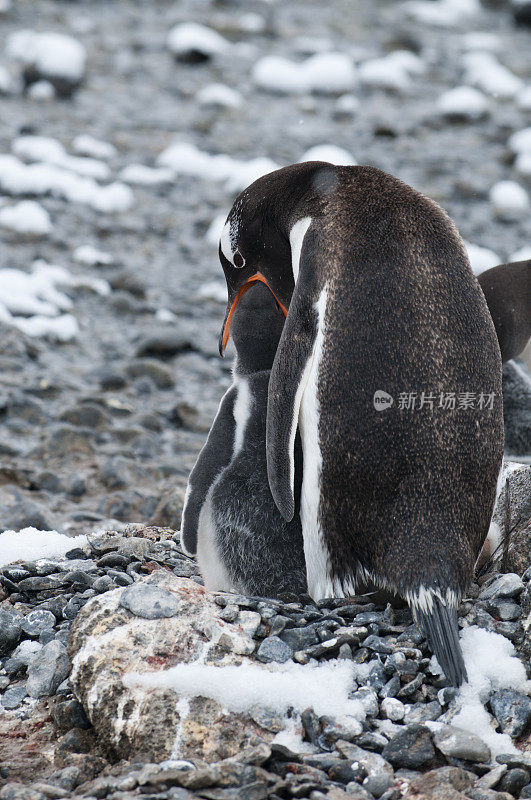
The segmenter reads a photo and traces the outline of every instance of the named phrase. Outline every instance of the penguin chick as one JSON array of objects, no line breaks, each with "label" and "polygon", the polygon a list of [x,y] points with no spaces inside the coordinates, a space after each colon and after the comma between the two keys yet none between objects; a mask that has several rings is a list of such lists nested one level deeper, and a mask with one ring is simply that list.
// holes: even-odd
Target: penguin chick
[{"label": "penguin chick", "polygon": [[[181,538],[184,552],[197,555],[201,573],[209,590],[230,590],[252,595],[273,597],[286,593],[303,594],[307,588],[301,525],[298,513],[290,522],[284,520],[274,503],[268,483],[265,446],[267,401],[270,372],[284,323],[284,313],[267,286],[258,279],[248,283],[238,299],[226,329],[226,335],[232,334],[237,353],[234,368],[232,385],[223,398],[205,445],[190,476],[184,507]],[[297,472],[301,473],[301,449],[297,442]]]},{"label": "penguin chick", "polygon": [[286,521],[294,518],[295,434],[300,431],[303,453],[303,473],[300,506],[309,593],[314,599],[352,594],[364,579],[406,598],[449,680],[458,687],[467,677],[458,638],[457,606],[473,575],[474,564],[489,530],[503,450],[503,433],[500,352],[491,316],[461,240],[451,220],[438,205],[395,178],[373,167],[342,167],[320,162],[307,162],[278,170],[257,180],[236,199],[220,238],[220,257],[228,285],[227,322],[239,292],[251,277],[261,275],[288,312],[269,381],[266,443],[269,481],[275,502]]}]

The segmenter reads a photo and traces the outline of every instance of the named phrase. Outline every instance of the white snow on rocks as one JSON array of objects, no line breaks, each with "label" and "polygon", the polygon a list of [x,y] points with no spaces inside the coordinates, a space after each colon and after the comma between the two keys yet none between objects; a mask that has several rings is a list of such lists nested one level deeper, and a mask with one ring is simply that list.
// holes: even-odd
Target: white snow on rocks
[{"label": "white snow on rocks", "polygon": [[479,0],[409,0],[402,5],[406,13],[423,23],[443,27],[453,27],[473,16],[479,12],[481,8]]},{"label": "white snow on rocks", "polygon": [[166,183],[171,183],[174,178],[174,173],[172,169],[162,167],[158,168],[154,168],[140,164],[134,163],[125,167],[119,174],[120,179],[126,183],[135,185],[154,186]]},{"label": "white snow on rocks", "polygon": [[224,84],[218,83],[212,83],[206,85],[197,92],[196,98],[200,106],[210,106],[222,108],[239,108],[242,104],[242,95],[237,91]]},{"label": "white snow on rocks", "polygon": [[301,64],[280,56],[268,55],[258,60],[254,66],[252,73],[253,80],[259,87],[282,94],[302,94],[312,92],[331,94],[340,94],[351,91],[358,83],[357,72],[349,56],[340,52],[316,53]]},{"label": "white snow on rocks", "polygon": [[531,111],[531,86],[526,86],[518,93],[516,98],[517,106],[521,109],[527,111]]},{"label": "white snow on rocks", "polygon": [[450,118],[469,120],[477,120],[482,118],[489,113],[490,105],[486,96],[478,90],[469,86],[459,86],[444,93],[440,96],[437,102],[437,107],[441,114]]},{"label": "white snow on rocks", "polygon": [[465,82],[474,85],[488,94],[498,98],[507,99],[513,98],[523,87],[523,81],[504,66],[500,64],[492,54],[487,52],[471,52],[464,55],[465,77]]},{"label": "white snow on rocks", "polygon": [[511,151],[516,154],[515,164],[515,168],[523,177],[531,176],[531,127],[527,127],[512,134],[508,141],[508,145]]},{"label": "white snow on rocks", "polygon": [[526,260],[531,260],[531,246],[524,246],[510,255],[509,261],[514,262]]},{"label": "white snow on rocks", "polygon": [[56,531],[41,531],[31,526],[18,531],[8,530],[0,533],[0,567],[19,561],[32,561],[44,558],[56,558],[77,547],[84,547],[87,543],[87,537],[83,535],[68,537]]},{"label": "white snow on rocks", "polygon": [[13,206],[7,206],[0,209],[0,226],[14,231],[25,236],[34,237],[40,237],[48,235],[52,230],[53,226],[49,215],[45,208],[35,201],[28,200],[22,201]]},{"label": "white snow on rocks", "polygon": [[307,150],[299,162],[314,161],[321,161],[328,162],[335,165],[353,166],[357,163],[350,153],[345,149],[329,144],[325,144],[315,146]]},{"label": "white snow on rocks", "polygon": [[215,280],[202,284],[197,293],[197,296],[202,299],[206,299],[225,304],[227,301],[227,289],[225,284]]},{"label": "white snow on rocks", "polygon": [[499,182],[492,187],[489,193],[489,198],[495,215],[504,220],[509,221],[516,221],[524,217],[529,214],[530,203],[528,194],[524,188],[514,181],[507,180]]},{"label": "white snow on rocks", "polygon": [[72,300],[58,287],[86,287],[103,296],[110,294],[110,287],[106,281],[85,276],[72,275],[64,268],[38,260],[33,263],[31,273],[9,268],[0,270],[0,320],[15,327],[30,336],[47,338],[60,341],[68,341],[74,338],[79,330],[77,320],[69,312],[73,306]]},{"label": "white snow on rocks", "polygon": [[168,33],[166,44],[169,51],[178,57],[184,57],[197,53],[208,58],[225,53],[231,48],[231,43],[215,31],[208,27],[194,22],[189,22],[175,25]]},{"label": "white snow on rocks", "polygon": [[101,251],[89,245],[81,245],[74,250],[73,255],[73,259],[77,262],[89,266],[105,266],[114,264],[114,259],[111,254]]},{"label": "white snow on rocks", "polygon": [[69,36],[53,32],[38,32],[26,29],[14,32],[8,36],[6,46],[8,56],[22,62],[25,66],[33,67],[43,76],[53,78],[61,78],[74,82],[79,82],[84,74],[86,58],[85,47],[75,39]]},{"label": "white snow on rocks", "polygon": [[412,76],[422,74],[425,70],[425,66],[422,60],[412,52],[405,50],[398,50],[390,53],[383,58],[370,59],[361,63],[359,67],[359,74],[361,82],[368,86],[401,92],[409,90]]},{"label": "white snow on rocks", "polygon": [[225,181],[227,189],[231,191],[240,191],[245,188],[256,179],[278,168],[278,164],[266,157],[260,157],[246,161],[237,160],[227,155],[212,155],[197,148],[193,144],[178,142],[165,149],[157,158],[157,164],[162,167],[169,167],[178,175],[190,175],[212,180]]},{"label": "white snow on rocks", "polygon": [[471,267],[475,275],[478,275],[487,269],[496,266],[502,262],[502,259],[493,251],[487,248],[471,243],[464,241]]},{"label": "white snow on rocks", "polygon": [[117,153],[116,149],[112,144],[95,138],[87,134],[80,134],[73,139],[72,146],[73,150],[80,155],[90,157],[96,159],[105,160],[113,158]]},{"label": "white snow on rocks", "polygon": [[21,159],[32,162],[42,162],[55,165],[84,176],[104,181],[110,177],[110,171],[108,165],[101,161],[92,158],[69,156],[62,144],[56,139],[40,136],[27,135],[16,138],[12,143],[12,152]]},{"label": "white snow on rocks", "polygon": [[348,698],[354,676],[354,665],[349,661],[333,660],[313,666],[290,663],[268,668],[264,666],[252,664],[218,667],[198,662],[178,665],[167,670],[148,673],[131,673],[123,677],[123,684],[128,687],[141,686],[145,688],[169,688],[178,693],[180,697],[192,698],[198,696],[208,697],[217,701],[224,707],[235,712],[245,712],[257,705],[265,705],[268,709],[284,715],[291,706],[299,713],[311,706],[317,715],[348,716],[361,721],[365,716],[361,702]]},{"label": "white snow on rocks", "polygon": [[46,80],[42,79],[30,85],[27,90],[27,94],[29,98],[42,102],[49,101],[55,98],[56,94],[53,84]]},{"label": "white snow on rocks", "polygon": [[26,164],[13,155],[0,154],[0,189],[10,195],[29,195],[40,196],[49,194],[60,197],[76,203],[86,204],[98,211],[106,213],[117,213],[126,211],[132,206],[134,198],[131,188],[122,183],[116,182],[102,186],[92,178],[80,176],[61,167],[41,162]]},{"label": "white snow on rocks", "polygon": [[463,630],[460,637],[469,681],[461,687],[457,700],[461,710],[452,720],[451,724],[475,734],[481,738],[489,747],[493,756],[503,753],[513,753],[517,751],[509,735],[496,733],[491,726],[491,718],[485,708],[490,693],[505,688],[511,688],[525,693],[531,691],[531,682],[526,679],[525,667],[515,654],[515,649],[511,642],[503,636],[472,626]]}]

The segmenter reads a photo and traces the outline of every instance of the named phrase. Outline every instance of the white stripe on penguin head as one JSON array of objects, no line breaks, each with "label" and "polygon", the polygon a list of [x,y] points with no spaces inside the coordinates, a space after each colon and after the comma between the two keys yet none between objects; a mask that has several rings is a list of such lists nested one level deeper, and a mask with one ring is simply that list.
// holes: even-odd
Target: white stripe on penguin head
[{"label": "white stripe on penguin head", "polygon": [[221,250],[223,254],[228,261],[232,263],[233,257],[233,251],[231,242],[230,221],[227,221],[224,226],[221,233],[220,240],[220,244]]}]

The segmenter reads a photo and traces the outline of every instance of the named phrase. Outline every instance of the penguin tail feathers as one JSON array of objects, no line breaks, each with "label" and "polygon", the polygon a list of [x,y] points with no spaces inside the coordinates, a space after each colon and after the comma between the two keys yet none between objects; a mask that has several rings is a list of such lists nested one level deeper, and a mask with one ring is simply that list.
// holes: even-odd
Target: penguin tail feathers
[{"label": "penguin tail feathers", "polygon": [[435,595],[432,595],[430,604],[414,605],[414,613],[418,624],[427,639],[429,647],[435,655],[445,675],[452,685],[457,688],[467,680],[467,674],[458,635],[457,610],[453,605],[448,605]]}]

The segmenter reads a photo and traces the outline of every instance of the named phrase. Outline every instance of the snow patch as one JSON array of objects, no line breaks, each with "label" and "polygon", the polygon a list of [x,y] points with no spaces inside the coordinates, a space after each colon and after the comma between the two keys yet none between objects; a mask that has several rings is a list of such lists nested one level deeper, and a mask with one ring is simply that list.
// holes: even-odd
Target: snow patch
[{"label": "snow patch", "polygon": [[444,27],[453,27],[473,16],[477,14],[481,9],[479,0],[409,0],[402,5],[406,13],[421,22],[427,24]]},{"label": "snow patch", "polygon": [[87,134],[82,134],[75,137],[72,143],[73,150],[80,155],[98,159],[109,159],[117,155],[117,150],[112,144],[95,138]]},{"label": "snow patch", "polygon": [[302,63],[293,62],[281,56],[269,55],[258,60],[254,66],[252,73],[253,80],[259,87],[283,94],[302,94],[310,92],[315,92],[329,94],[340,94],[352,90],[358,83],[357,72],[349,56],[340,52],[316,53]]},{"label": "snow patch", "polygon": [[53,32],[38,32],[31,30],[25,29],[14,32],[7,37],[6,50],[8,56],[28,66],[33,67],[43,75],[55,78],[61,78],[77,82],[82,79],[85,68],[86,54],[84,46],[75,39],[69,36]]},{"label": "snow patch", "polygon": [[472,270],[476,276],[488,269],[502,263],[502,259],[494,251],[466,241],[464,242]]},{"label": "snow patch", "polygon": [[368,86],[401,92],[409,89],[412,76],[423,74],[425,70],[425,66],[422,60],[412,52],[404,50],[393,51],[385,57],[367,60],[360,64],[359,71],[361,82]]},{"label": "snow patch", "polygon": [[469,86],[459,86],[444,93],[440,96],[437,102],[438,110],[445,116],[472,120],[476,120],[485,116],[489,111],[489,102],[486,96],[480,91]]},{"label": "snow patch", "polygon": [[51,233],[53,226],[48,212],[36,201],[22,201],[13,206],[4,207],[0,209],[0,226],[17,232],[27,236],[41,237]]},{"label": "snow patch", "polygon": [[530,203],[528,194],[524,188],[514,181],[500,181],[492,187],[489,193],[489,197],[494,213],[503,220],[512,221],[516,221],[526,216],[529,212]]},{"label": "snow patch", "polygon": [[217,32],[206,26],[193,22],[187,22],[175,26],[169,31],[166,42],[168,50],[177,56],[184,56],[191,53],[198,53],[208,57],[219,55],[225,53],[231,48],[231,44]]},{"label": "snow patch", "polygon": [[491,718],[484,706],[492,692],[505,688],[510,688],[526,693],[531,691],[531,681],[527,680],[524,666],[515,654],[515,648],[509,640],[499,634],[487,631],[473,625],[462,631],[460,639],[469,680],[461,688],[456,699],[461,711],[452,719],[452,724],[477,735],[490,747],[493,756],[503,753],[513,753],[517,751],[509,735],[496,733],[491,724]]},{"label": "snow patch", "polygon": [[224,84],[218,83],[212,83],[205,86],[196,93],[196,98],[200,106],[211,106],[223,108],[237,108],[241,106],[243,101],[240,93]]},{"label": "snow patch", "polygon": [[56,139],[40,136],[27,135],[16,138],[12,143],[12,151],[18,158],[32,162],[42,162],[55,165],[84,176],[100,180],[107,180],[110,176],[110,171],[108,165],[96,159],[68,155],[62,144]]},{"label": "snow patch", "polygon": [[75,174],[70,171],[52,164],[43,163],[25,164],[15,156],[7,154],[0,154],[0,189],[10,195],[29,195],[40,196],[49,194],[61,197],[69,201],[87,205],[98,211],[106,213],[117,213],[127,211],[133,203],[134,197],[131,188],[122,183],[116,182],[103,186],[99,185],[94,179]]},{"label": "snow patch", "polygon": [[126,183],[147,186],[153,186],[172,182],[174,175],[173,170],[168,168],[154,168],[140,164],[134,163],[125,167],[119,174],[120,179]]},{"label": "snow patch", "polygon": [[9,530],[0,533],[0,566],[4,566],[21,560],[28,561],[44,558],[56,558],[77,547],[82,547],[86,545],[88,540],[84,534],[74,537],[68,537],[56,531],[42,531],[32,527],[27,527],[19,531]]},{"label": "snow patch", "polygon": [[227,155],[212,155],[197,148],[192,144],[181,142],[177,142],[164,150],[157,159],[157,165],[164,167],[169,167],[177,174],[194,176],[212,180],[224,181],[229,191],[240,191],[261,176],[279,168],[278,164],[266,157],[260,157],[246,161],[237,160]]},{"label": "snow patch", "polygon": [[329,144],[325,144],[315,146],[306,151],[298,163],[309,161],[321,161],[328,162],[335,165],[353,166],[357,163],[350,153],[345,149]]},{"label": "snow patch", "polygon": [[465,74],[465,81],[474,85],[490,95],[504,99],[513,98],[523,87],[523,82],[507,68],[500,64],[491,53],[483,52],[470,52],[464,56]]},{"label": "snow patch", "polygon": [[77,262],[89,266],[102,266],[114,264],[114,259],[111,254],[101,251],[89,245],[81,245],[74,250],[73,255],[73,259]]},{"label": "snow patch", "polygon": [[313,666],[290,663],[268,668],[252,664],[219,667],[196,662],[178,665],[168,670],[148,673],[130,673],[124,676],[123,681],[126,687],[168,688],[187,698],[201,696],[213,699],[235,713],[249,711],[253,706],[262,705],[280,714],[286,714],[290,707],[301,713],[305,708],[312,707],[317,715],[350,716],[361,721],[365,716],[361,702],[348,698],[354,676],[354,666],[346,661],[335,660]]},{"label": "snow patch", "polygon": [[524,246],[524,247],[512,253],[509,259],[510,262],[515,262],[527,260],[531,260],[531,246]]}]

